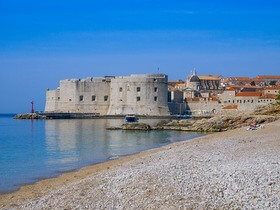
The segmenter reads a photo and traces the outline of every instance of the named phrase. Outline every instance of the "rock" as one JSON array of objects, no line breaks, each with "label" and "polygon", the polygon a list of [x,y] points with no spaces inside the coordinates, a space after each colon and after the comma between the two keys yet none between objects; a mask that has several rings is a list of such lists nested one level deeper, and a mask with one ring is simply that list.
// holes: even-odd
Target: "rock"
[{"label": "rock", "polygon": [[23,114],[18,114],[12,118],[15,119],[29,119],[33,120],[34,119],[47,119],[45,115],[43,115],[36,113],[27,113]]},{"label": "rock", "polygon": [[151,126],[147,124],[143,123],[125,123],[127,124],[123,124],[121,127],[122,130],[151,130]]}]

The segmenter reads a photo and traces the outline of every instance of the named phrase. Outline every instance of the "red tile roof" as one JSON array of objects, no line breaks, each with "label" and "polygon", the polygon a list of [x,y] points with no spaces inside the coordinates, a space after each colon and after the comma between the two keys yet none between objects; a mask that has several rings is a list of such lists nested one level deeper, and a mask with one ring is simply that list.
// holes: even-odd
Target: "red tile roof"
[{"label": "red tile roof", "polygon": [[236,93],[236,97],[250,96],[255,97],[260,97],[262,94],[262,92],[238,92],[240,93]]},{"label": "red tile roof", "polygon": [[266,87],[263,89],[268,90],[280,90],[280,86],[276,86],[272,87]]},{"label": "red tile roof", "polygon": [[267,95],[260,96],[259,99],[275,99],[278,97],[276,95],[272,94],[265,94]]},{"label": "red tile roof", "polygon": [[259,75],[255,78],[260,79],[280,79],[280,76],[276,75]]},{"label": "red tile roof", "polygon": [[191,101],[196,102],[200,101],[200,98],[186,98],[187,103],[188,102],[193,102]]},{"label": "red tile roof", "polygon": [[228,105],[222,108],[223,109],[238,109],[238,105],[236,104],[230,104],[232,105]]},{"label": "red tile roof", "polygon": [[228,86],[228,88],[239,89],[245,88],[256,89],[263,89],[261,87],[255,86],[241,85],[237,86],[239,85],[230,85],[232,86]]}]

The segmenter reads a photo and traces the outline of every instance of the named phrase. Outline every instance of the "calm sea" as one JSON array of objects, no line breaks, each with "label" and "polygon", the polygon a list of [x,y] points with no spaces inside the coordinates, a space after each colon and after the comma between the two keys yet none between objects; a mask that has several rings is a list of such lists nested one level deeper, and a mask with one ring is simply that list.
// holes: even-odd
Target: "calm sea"
[{"label": "calm sea", "polygon": [[[89,165],[102,162],[122,156],[136,153],[145,150],[162,146],[172,142],[180,141],[194,138],[201,135],[192,133],[173,131],[107,131],[106,127],[121,125],[123,120],[100,119],[66,120],[13,120],[11,115],[0,115],[0,193],[16,190],[22,185],[35,182],[41,179],[57,176],[62,173],[83,167]],[[150,124],[154,124],[158,122],[157,120],[141,120]]]}]

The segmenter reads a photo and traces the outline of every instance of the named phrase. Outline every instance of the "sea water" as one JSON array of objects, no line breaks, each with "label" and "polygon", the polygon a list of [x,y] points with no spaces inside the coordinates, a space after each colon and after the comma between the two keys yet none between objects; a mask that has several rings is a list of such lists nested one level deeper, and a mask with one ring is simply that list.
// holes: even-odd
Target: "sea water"
[{"label": "sea water", "polygon": [[[106,130],[106,128],[114,126],[120,126],[124,121],[120,119],[80,119],[58,120],[13,120],[11,115],[0,115],[0,193],[16,190],[21,186],[26,184],[33,183],[41,179],[53,177],[65,172],[81,168],[81,167],[106,161],[145,150],[162,146],[173,142],[191,139],[202,134],[198,134],[175,131],[136,131]],[[139,120],[143,123],[156,124],[159,120],[152,120]]]}]

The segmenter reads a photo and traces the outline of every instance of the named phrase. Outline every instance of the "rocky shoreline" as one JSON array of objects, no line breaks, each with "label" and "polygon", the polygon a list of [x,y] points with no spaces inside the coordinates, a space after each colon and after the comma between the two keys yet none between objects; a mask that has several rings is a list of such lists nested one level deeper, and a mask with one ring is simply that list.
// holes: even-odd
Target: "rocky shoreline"
[{"label": "rocky shoreline", "polygon": [[226,115],[218,115],[211,118],[207,118],[197,120],[191,119],[172,120],[170,121],[163,120],[155,126],[151,126],[147,124],[141,123],[126,123],[119,127],[112,127],[107,129],[112,130],[143,130],[147,131],[152,130],[176,130],[181,131],[204,132],[218,132],[230,130],[246,126],[248,126],[253,123],[259,124],[263,124],[275,121],[280,118],[277,116],[255,115],[237,115],[235,116],[231,115],[224,116]]}]

